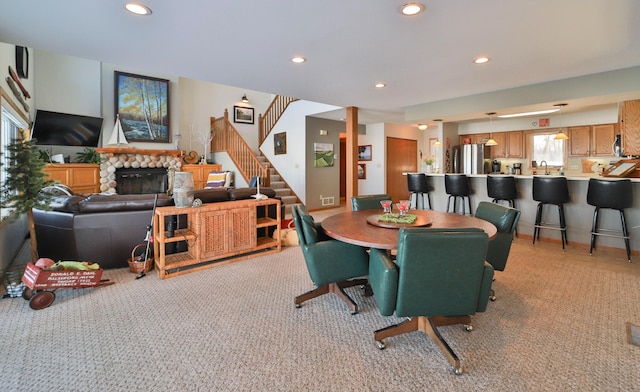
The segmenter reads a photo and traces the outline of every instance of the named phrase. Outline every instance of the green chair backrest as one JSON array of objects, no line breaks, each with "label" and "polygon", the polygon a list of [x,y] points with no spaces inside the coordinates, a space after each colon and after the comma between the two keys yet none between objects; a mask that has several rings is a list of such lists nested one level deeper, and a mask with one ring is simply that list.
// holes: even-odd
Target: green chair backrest
[{"label": "green chair backrest", "polygon": [[397,317],[471,315],[478,311],[478,307],[485,268],[485,259],[488,243],[488,236],[484,231],[477,229],[444,230],[425,228],[401,228],[399,232],[399,238],[396,262],[399,272],[397,301],[395,313]]},{"label": "green chair backrest", "polygon": [[493,266],[495,270],[502,271],[505,269],[510,250],[513,240],[513,235],[521,214],[519,210],[501,205],[496,203],[484,202],[480,202],[477,207],[475,217],[485,220],[495,225],[498,230],[497,234],[489,243],[486,260]]},{"label": "green chair backrest", "polygon": [[371,195],[365,195],[353,196],[351,199],[352,211],[379,209],[382,210],[382,205],[381,207],[380,201],[385,200],[391,200],[391,196],[387,194],[375,194]]}]

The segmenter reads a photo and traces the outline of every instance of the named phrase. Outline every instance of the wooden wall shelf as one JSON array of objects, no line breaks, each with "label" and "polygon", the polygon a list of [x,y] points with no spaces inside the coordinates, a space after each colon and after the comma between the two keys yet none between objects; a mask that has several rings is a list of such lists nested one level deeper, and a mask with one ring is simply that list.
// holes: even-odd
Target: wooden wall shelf
[{"label": "wooden wall shelf", "polygon": [[185,155],[185,150],[160,150],[142,149],[138,149],[129,147],[107,148],[97,148],[94,150],[98,153],[105,154],[112,156],[116,154],[135,154],[150,155],[154,156],[163,155],[175,156],[176,157]]}]

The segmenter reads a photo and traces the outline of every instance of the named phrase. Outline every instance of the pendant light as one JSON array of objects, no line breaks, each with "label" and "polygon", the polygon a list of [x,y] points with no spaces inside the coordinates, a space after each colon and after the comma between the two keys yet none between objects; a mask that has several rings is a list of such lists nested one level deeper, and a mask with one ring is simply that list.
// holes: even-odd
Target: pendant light
[{"label": "pendant light", "polygon": [[562,112],[562,108],[568,105],[565,103],[559,103],[561,104],[556,104],[553,106],[559,107],[559,126],[560,130],[555,136],[553,140],[566,140],[570,138],[562,131],[562,116],[561,118]]},{"label": "pendant light", "polygon": [[492,138],[492,116],[496,114],[496,112],[488,112],[490,113],[485,113],[490,116],[490,137],[485,144],[485,146],[495,146],[499,144]]}]

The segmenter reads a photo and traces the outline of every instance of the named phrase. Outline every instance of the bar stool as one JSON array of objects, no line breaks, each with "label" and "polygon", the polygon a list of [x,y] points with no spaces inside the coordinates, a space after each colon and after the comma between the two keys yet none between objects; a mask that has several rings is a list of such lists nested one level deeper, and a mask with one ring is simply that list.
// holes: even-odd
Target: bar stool
[{"label": "bar stool", "polygon": [[453,198],[453,212],[457,213],[456,204],[457,200],[460,198],[462,206],[462,215],[466,215],[464,199],[466,198],[469,210],[469,214],[472,215],[472,210],[471,208],[469,178],[464,174],[445,174],[445,192],[449,195],[447,203],[447,208],[446,212],[449,212],[451,198]]},{"label": "bar stool", "polygon": [[430,187],[428,178],[425,173],[407,173],[408,189],[410,193],[410,201],[411,205],[410,208],[415,209],[427,209],[425,206],[425,195],[428,205],[428,209],[432,210],[430,195],[431,187]]},{"label": "bar stool", "polygon": [[[536,218],[534,227],[533,244],[535,244],[536,239],[539,239],[540,229],[547,229],[560,230],[563,250],[568,243],[566,231],[566,224],[564,210],[564,204],[570,200],[568,189],[568,185],[566,177],[534,176],[532,187],[533,199],[538,202]],[[558,206],[559,216],[559,224],[546,222],[542,221],[543,207],[549,204]]]},{"label": "bar stool", "polygon": [[[595,207],[591,232],[591,242],[589,254],[591,254],[596,245],[596,236],[603,236],[619,238],[624,238],[628,261],[631,262],[631,256],[629,235],[626,223],[624,209],[632,207],[633,203],[632,186],[630,179],[618,180],[608,180],[591,178],[589,182],[587,196],[587,203]],[[600,209],[611,209],[619,211],[620,215],[622,230],[617,230],[606,228],[599,228],[599,215]]]},{"label": "bar stool", "polygon": [[[493,203],[500,204],[500,201],[506,201],[510,207],[515,208],[515,200],[517,197],[516,182],[514,176],[493,176],[487,175],[487,192]],[[518,236],[517,226],[515,230],[515,235]]]}]

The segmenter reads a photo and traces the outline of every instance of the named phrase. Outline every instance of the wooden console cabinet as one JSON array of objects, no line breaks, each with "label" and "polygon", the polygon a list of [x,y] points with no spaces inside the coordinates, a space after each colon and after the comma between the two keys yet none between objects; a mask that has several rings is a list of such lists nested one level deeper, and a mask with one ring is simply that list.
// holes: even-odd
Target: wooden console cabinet
[{"label": "wooden console cabinet", "polygon": [[218,164],[182,164],[182,171],[193,172],[194,188],[195,190],[203,189],[207,181],[208,176],[211,171],[222,171],[222,165]]},{"label": "wooden console cabinet", "polygon": [[[211,203],[195,208],[158,207],[155,212],[153,232],[154,244],[154,261],[159,278],[163,279],[225,263],[281,251],[281,242],[272,237],[280,238],[281,208],[280,201],[276,199],[256,200],[245,200]],[[166,223],[170,218],[179,215],[187,215],[188,228],[173,231],[173,236],[169,237],[169,232],[165,231]],[[186,241],[187,251],[167,255],[165,244]],[[275,218],[269,218],[268,212],[269,206],[274,206],[276,210]]]},{"label": "wooden console cabinet", "polygon": [[47,164],[43,171],[48,175],[48,178],[70,187],[74,193],[100,193],[99,174],[99,164],[70,163],[68,164]]}]

